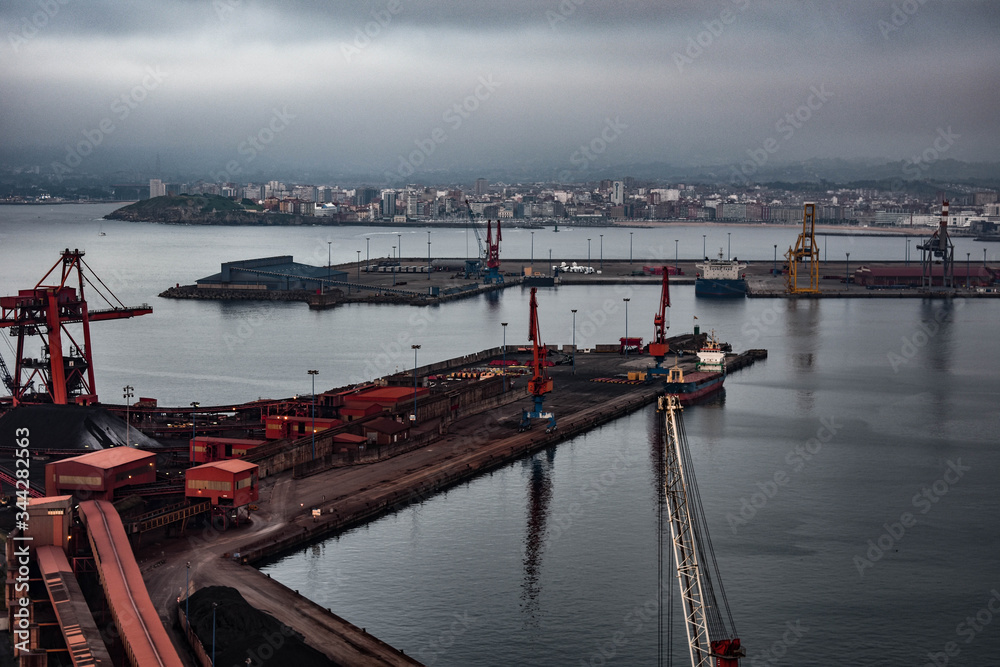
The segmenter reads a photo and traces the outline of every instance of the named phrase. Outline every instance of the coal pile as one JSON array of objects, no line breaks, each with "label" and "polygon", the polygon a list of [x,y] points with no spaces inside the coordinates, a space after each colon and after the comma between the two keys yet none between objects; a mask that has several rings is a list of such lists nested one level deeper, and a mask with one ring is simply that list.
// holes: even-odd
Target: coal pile
[{"label": "coal pile", "polygon": [[336,665],[323,654],[304,643],[302,636],[270,615],[251,606],[236,589],[229,587],[214,586],[200,589],[190,596],[190,623],[210,658],[212,653],[213,621],[213,603],[217,603],[215,610],[215,665],[240,667],[246,665],[247,658],[251,658],[250,667],[330,667]]},{"label": "coal pile", "polygon": [[92,406],[60,405],[43,404],[39,405],[22,405],[9,411],[0,418],[0,449],[15,449],[15,434],[20,429],[26,429],[30,434],[31,448],[39,450],[51,449],[64,450],[79,449],[80,453],[129,444],[136,445],[144,449],[154,449],[162,446],[159,442],[146,436],[135,428],[126,429],[126,422],[102,407]]}]

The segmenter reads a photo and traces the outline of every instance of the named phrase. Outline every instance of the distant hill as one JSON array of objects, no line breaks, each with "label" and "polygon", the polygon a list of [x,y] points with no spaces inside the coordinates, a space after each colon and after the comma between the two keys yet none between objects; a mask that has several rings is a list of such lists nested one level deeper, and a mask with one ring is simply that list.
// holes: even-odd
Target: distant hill
[{"label": "distant hill", "polygon": [[174,196],[163,196],[139,201],[116,210],[106,215],[105,219],[121,220],[136,222],[153,222],[179,224],[225,225],[265,225],[269,226],[315,224],[316,217],[267,212],[263,212],[249,208],[228,198],[215,195],[194,195],[182,194]]}]

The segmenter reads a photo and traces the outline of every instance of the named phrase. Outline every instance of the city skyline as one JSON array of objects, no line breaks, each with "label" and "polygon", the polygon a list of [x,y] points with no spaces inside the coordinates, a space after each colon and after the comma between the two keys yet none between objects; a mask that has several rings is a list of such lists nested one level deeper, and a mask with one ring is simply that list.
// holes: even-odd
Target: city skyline
[{"label": "city skyline", "polygon": [[435,181],[435,174],[482,165],[525,168],[554,180],[590,181],[612,165],[658,163],[686,166],[714,165],[723,180],[749,179],[779,164],[820,158],[904,161],[902,178],[921,178],[939,161],[997,161],[1000,122],[990,108],[1000,76],[999,17],[989,3],[857,2],[674,2],[665,4],[509,1],[471,8],[451,0],[415,4],[402,0],[358,4],[305,2],[279,6],[243,1],[132,3],[125,15],[113,4],[35,0],[2,7],[0,128],[7,138],[0,160],[9,164],[33,159],[44,169],[72,177],[123,155],[163,156],[163,171],[197,171],[217,180],[245,181],[261,171],[281,167],[373,174],[383,182]]}]

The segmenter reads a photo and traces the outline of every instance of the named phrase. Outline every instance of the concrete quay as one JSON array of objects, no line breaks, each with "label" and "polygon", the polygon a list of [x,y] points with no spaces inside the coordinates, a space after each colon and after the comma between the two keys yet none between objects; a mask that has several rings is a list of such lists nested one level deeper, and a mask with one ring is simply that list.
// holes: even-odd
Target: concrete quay
[{"label": "concrete quay", "polygon": [[[527,380],[523,376],[495,407],[467,416],[449,425],[446,434],[410,451],[378,462],[330,469],[297,479],[288,468],[262,478],[260,500],[250,523],[222,532],[211,529],[170,538],[159,532],[147,536],[137,554],[149,592],[176,645],[183,650],[185,637],[172,626],[188,574],[192,590],[211,585],[230,586],[239,590],[250,603],[303,634],[307,643],[325,653],[337,665],[415,665],[417,661],[263,574],[252,566],[397,510],[471,478],[572,437],[650,404],[660,392],[657,383],[629,382],[594,382],[598,378],[622,379],[628,372],[643,370],[652,363],[648,355],[626,356],[609,352],[577,355],[575,370],[569,354],[549,370],[556,387],[546,398],[545,407],[558,415],[558,429],[546,435],[542,422],[523,433],[516,431],[522,409],[531,403],[522,389]],[[291,448],[304,456],[310,450],[302,438]],[[526,362],[529,353],[508,351],[507,358]],[[476,354],[472,367],[489,361]],[[746,364],[749,357],[734,358],[734,363]],[[321,510],[318,519],[313,517],[313,509]]]}]

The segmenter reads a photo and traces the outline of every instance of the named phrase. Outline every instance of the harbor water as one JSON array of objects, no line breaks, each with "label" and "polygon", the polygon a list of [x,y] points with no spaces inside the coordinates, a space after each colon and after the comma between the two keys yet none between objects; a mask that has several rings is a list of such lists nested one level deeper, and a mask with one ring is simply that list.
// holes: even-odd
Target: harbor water
[{"label": "harbor water", "polygon": [[[750,665],[935,665],[994,664],[1000,629],[1000,538],[996,532],[1000,362],[992,341],[1000,326],[1000,304],[995,300],[747,300],[720,302],[695,299],[692,285],[672,288],[670,334],[713,329],[736,349],[767,348],[769,358],[729,377],[722,398],[684,410],[685,426],[726,592]],[[640,665],[656,661],[657,554],[656,413],[651,407],[266,566],[267,573],[428,665]],[[428,230],[395,231],[362,227],[230,228],[100,222],[113,205],[0,207],[0,293],[33,287],[66,247],[86,250],[85,260],[125,304],[151,303],[153,315],[92,325],[98,394],[117,403],[125,384],[165,405],[220,404],[309,392],[307,369],[318,369],[317,390],[413,367],[412,343],[420,344],[419,365],[501,344],[506,321],[508,345],[527,343],[528,294],[520,288],[436,307],[360,305],[312,312],[302,303],[229,303],[159,299],[159,291],[217,272],[221,262],[283,253],[313,265],[389,255],[401,242],[403,257],[426,257]],[[630,233],[635,261],[658,260],[691,257],[732,243],[732,255],[761,264],[794,242],[794,229],[716,226],[643,229],[504,230],[503,254],[541,263],[553,259],[587,262],[597,265],[600,233],[604,258],[628,259]],[[660,287],[616,285],[541,289],[538,296],[542,338],[547,343],[571,343],[573,308],[579,347],[650,333]],[[829,254],[851,252],[851,260],[904,259],[904,238],[829,237]],[[467,245],[465,230],[432,228],[430,237],[433,256],[463,256]],[[963,240],[956,257],[982,257],[982,245]],[[683,630],[675,626],[674,660],[684,661]],[[4,343],[0,352],[11,366],[11,349]],[[88,285],[91,308],[100,303]]]}]

